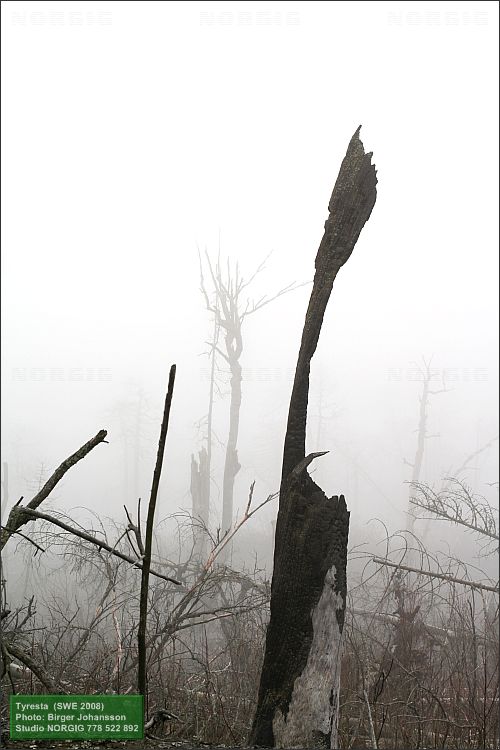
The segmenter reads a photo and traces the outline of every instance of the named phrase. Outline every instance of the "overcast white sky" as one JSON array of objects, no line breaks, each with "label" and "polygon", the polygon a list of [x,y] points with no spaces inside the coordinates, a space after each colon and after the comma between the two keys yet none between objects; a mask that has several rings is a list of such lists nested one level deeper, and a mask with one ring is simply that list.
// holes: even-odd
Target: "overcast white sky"
[{"label": "overcast white sky", "polygon": [[[389,517],[404,507],[409,468],[402,463],[414,453],[419,387],[411,363],[425,355],[448,379],[451,391],[435,397],[430,414],[430,428],[439,435],[428,449],[425,478],[434,482],[497,434],[498,3],[491,2],[36,2],[2,2],[3,194],[3,458],[11,468],[11,501],[29,493],[41,464],[49,471],[102,427],[110,429],[110,446],[101,446],[67,478],[56,499],[67,507],[79,503],[118,513],[133,491],[123,482],[123,402],[133,403],[142,388],[152,421],[145,427],[142,495],[148,494],[168,367],[175,361],[178,369],[162,496],[162,513],[188,506],[190,452],[200,445],[195,423],[206,411],[207,392],[205,348],[211,325],[198,288],[197,246],[238,259],[247,276],[272,249],[265,271],[255,280],[255,296],[271,294],[289,282],[311,279],[330,194],[350,137],[360,123],[365,150],[373,151],[379,179],[377,204],[351,258],[337,279],[313,367],[310,447],[333,450],[317,470],[326,492],[344,492],[354,513]],[[290,386],[309,290],[308,286],[269,305],[246,322],[238,497],[244,498],[254,477],[262,496],[277,487]],[[493,500],[498,471],[493,453],[485,451],[470,479]],[[327,417],[315,446],[320,385]],[[220,441],[225,441],[227,401],[218,402]]]}]

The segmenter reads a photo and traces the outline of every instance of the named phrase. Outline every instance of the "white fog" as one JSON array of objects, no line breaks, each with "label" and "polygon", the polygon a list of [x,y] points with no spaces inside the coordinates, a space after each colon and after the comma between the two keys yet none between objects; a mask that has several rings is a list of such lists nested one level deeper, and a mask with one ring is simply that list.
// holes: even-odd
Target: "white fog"
[{"label": "white fog", "polygon": [[[242,396],[237,450],[240,467],[234,483],[234,518],[241,518],[253,480],[256,504],[279,490],[288,408],[302,330],[329,200],[347,146],[356,129],[377,170],[377,202],[351,256],[336,278],[311,369],[306,452],[330,451],[311,466],[311,475],[327,495],[344,494],[351,514],[349,546],[375,544],[405,526],[418,433],[423,373],[431,371],[426,441],[419,481],[438,490],[449,477],[456,477],[498,509],[498,195],[497,4],[487,2],[5,2],[2,4],[3,202],[2,245],[2,524],[19,498],[29,501],[62,461],[104,428],[108,439],[67,472],[40,510],[58,510],[90,529],[97,514],[125,526],[124,504],[135,515],[139,496],[146,516],[170,365],[177,367],[156,520],[191,512],[190,463],[206,443],[213,319],[200,288],[200,256],[208,295],[213,289],[206,257],[236,266],[246,281],[266,262],[241,296],[242,309],[294,283],[297,287],[244,318],[242,326]],[[217,355],[210,493],[210,527],[213,534],[221,524],[224,458],[229,426],[230,385],[227,363]],[[247,522],[231,548],[233,564],[262,567],[270,580],[277,498]],[[495,557],[481,561],[476,539],[457,525],[416,520],[415,533],[430,547],[461,557],[495,578]],[[11,600],[29,597],[44,568],[40,557],[30,575],[14,558],[17,542],[12,538],[3,558],[12,581]],[[384,545],[369,550],[384,556]]]}]

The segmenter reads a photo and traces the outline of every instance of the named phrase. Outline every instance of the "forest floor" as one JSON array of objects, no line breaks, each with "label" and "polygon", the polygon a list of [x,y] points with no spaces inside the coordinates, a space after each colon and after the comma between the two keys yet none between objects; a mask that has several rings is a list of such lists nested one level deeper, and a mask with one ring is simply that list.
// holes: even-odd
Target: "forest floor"
[{"label": "forest floor", "polygon": [[1,747],[11,750],[127,750],[175,750],[241,750],[241,747],[233,747],[225,745],[212,745],[201,743],[194,744],[186,740],[171,741],[162,739],[126,740],[121,741],[115,740],[61,740],[57,741],[51,740],[18,740],[2,737]]}]

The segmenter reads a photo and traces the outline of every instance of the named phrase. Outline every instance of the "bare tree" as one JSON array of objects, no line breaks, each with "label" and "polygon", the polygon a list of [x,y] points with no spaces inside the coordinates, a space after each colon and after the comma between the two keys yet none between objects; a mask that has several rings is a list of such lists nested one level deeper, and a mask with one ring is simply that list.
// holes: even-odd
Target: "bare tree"
[{"label": "bare tree", "polygon": [[[207,252],[206,260],[212,284],[212,293],[208,293],[204,280],[202,260],[200,256],[200,286],[208,310],[214,315],[216,330],[211,346],[211,350],[223,358],[230,371],[230,392],[229,425],[224,466],[223,487],[222,534],[227,533],[233,524],[233,502],[235,478],[240,469],[237,449],[242,391],[242,367],[240,361],[243,350],[242,325],[246,317],[254,313],[284,294],[302,286],[293,282],[288,285],[269,298],[264,296],[257,300],[243,299],[243,293],[264,267],[265,259],[247,281],[241,276],[238,263],[232,268],[228,258],[224,273],[219,258],[214,267]],[[224,350],[218,346],[218,329],[224,332]],[[212,382],[214,373],[212,360]]]},{"label": "bare tree", "polygon": [[[209,353],[210,361],[210,371],[208,409],[206,419],[206,449],[203,445],[198,454],[198,460],[192,453],[191,460],[191,478],[190,489],[192,500],[193,532],[195,547],[194,553],[198,559],[202,560],[206,557],[210,510],[211,471],[213,431],[213,413],[216,384],[216,358],[220,329],[217,315],[214,315],[213,332]],[[215,301],[216,310],[218,306],[218,300],[216,296]]]},{"label": "bare tree", "polygon": [[151,445],[153,440],[152,430],[155,420],[143,388],[134,384],[134,395],[117,401],[105,412],[113,427],[114,443],[120,445],[122,456],[120,475],[122,479],[122,490],[123,500],[126,504],[132,499],[136,502],[141,493],[140,487],[144,480],[143,463],[143,457],[148,454],[147,446]]},{"label": "bare tree", "polygon": [[[425,450],[426,441],[437,436],[428,432],[428,410],[430,402],[430,397],[447,391],[443,380],[443,387],[438,389],[431,389],[432,380],[436,378],[436,374],[431,367],[431,360],[426,361],[423,357],[423,368],[417,366],[422,382],[422,391],[419,399],[420,405],[418,426],[416,430],[417,436],[417,442],[415,454],[413,462],[406,461],[404,462],[412,468],[411,485],[413,485],[421,480],[421,475]],[[415,515],[410,498],[407,510],[407,528],[410,533],[414,533],[415,527]]]},{"label": "bare tree", "polygon": [[350,142],[329,202],[329,215],[315,262],[316,270],[304,326],[291,398],[284,446],[279,508],[276,533],[270,616],[258,701],[251,736],[251,744],[282,747],[337,747],[337,730],[341,649],[347,588],[346,571],[349,518],[344,496],[328,498],[307,472],[307,465],[323,452],[306,455],[305,445],[310,364],[317,345],[326,308],[337,273],[350,256],[362,229],[370,215],[376,200],[376,171],[360,140],[358,127]]}]

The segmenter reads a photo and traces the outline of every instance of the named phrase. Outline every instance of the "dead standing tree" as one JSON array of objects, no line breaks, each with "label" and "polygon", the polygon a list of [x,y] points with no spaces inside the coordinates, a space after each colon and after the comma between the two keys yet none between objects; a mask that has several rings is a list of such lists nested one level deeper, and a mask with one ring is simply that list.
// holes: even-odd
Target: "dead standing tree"
[{"label": "dead standing tree", "polygon": [[307,466],[321,452],[305,456],[305,445],[310,363],[316,348],[325,311],[336,275],[350,255],[376,200],[376,171],[360,140],[359,127],[351,140],[329,203],[329,216],[315,262],[316,272],[304,326],[291,398],[285,441],[276,534],[270,617],[256,713],[251,734],[251,744],[281,747],[337,747],[337,728],[341,646],[346,597],[346,571],[349,516],[343,495],[328,498],[307,472]]},{"label": "dead standing tree", "polygon": [[[431,360],[427,361],[423,358],[424,369],[417,366],[422,382],[422,392],[419,398],[420,405],[419,412],[419,422],[416,430],[417,436],[417,443],[414,460],[410,462],[404,459],[404,462],[412,468],[412,475],[410,483],[410,487],[420,482],[424,457],[426,441],[438,435],[428,433],[428,409],[431,396],[447,392],[443,376],[443,387],[439,389],[431,389],[431,381],[435,378],[437,373],[431,369]],[[410,488],[410,496],[406,514],[407,518],[407,530],[414,535],[415,525],[415,514],[411,504],[412,489]],[[415,550],[411,549],[409,553],[410,564],[414,564],[416,560]]]},{"label": "dead standing tree", "polygon": [[[210,344],[212,352],[221,356],[229,367],[230,373],[230,395],[229,426],[223,476],[223,504],[221,534],[227,534],[233,525],[233,502],[235,478],[240,468],[237,449],[242,391],[242,369],[240,361],[243,350],[242,325],[245,318],[280,296],[301,286],[292,282],[270,298],[265,296],[256,301],[242,303],[242,294],[264,267],[265,259],[247,281],[240,274],[238,262],[232,270],[228,259],[225,278],[218,259],[214,269],[207,252],[206,259],[213,287],[213,299],[210,298],[205,286],[202,264],[200,259],[200,284],[207,308],[214,315],[215,321],[214,338]],[[214,361],[212,358],[212,384],[209,416],[211,421],[213,398]],[[218,345],[218,329],[223,329],[225,352]],[[200,471],[202,458],[200,454]]]},{"label": "dead standing tree", "polygon": [[147,716],[148,708],[147,663],[146,632],[148,608],[149,579],[151,564],[154,518],[161,474],[172,399],[177,365],[173,364],[170,369],[168,385],[161,428],[155,468],[154,472],[147,517],[144,550],[142,557],[142,569],[140,595],[140,602],[138,632],[138,691],[144,698],[144,708]]},{"label": "dead standing tree", "polygon": [[[198,460],[191,454],[191,474],[190,491],[192,499],[192,504],[194,551],[195,558],[200,561],[205,559],[207,550],[210,504],[211,465],[212,455],[213,429],[213,415],[216,384],[215,372],[216,368],[216,350],[219,338],[220,326],[215,314],[212,340],[210,344],[210,362],[209,399],[206,420],[206,447],[202,446],[198,454]],[[200,258],[200,273],[203,290],[203,276]],[[216,297],[215,304],[217,309],[218,301]]]}]

